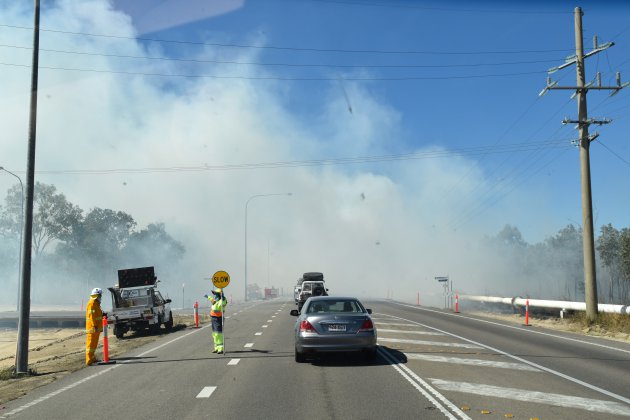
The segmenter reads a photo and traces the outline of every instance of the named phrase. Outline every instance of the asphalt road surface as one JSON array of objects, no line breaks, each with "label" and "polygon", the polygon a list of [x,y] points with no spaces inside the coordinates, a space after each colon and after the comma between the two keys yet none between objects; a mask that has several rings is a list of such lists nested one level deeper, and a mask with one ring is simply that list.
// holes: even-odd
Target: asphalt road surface
[{"label": "asphalt road surface", "polygon": [[379,340],[379,357],[372,363],[351,355],[330,355],[308,359],[307,363],[299,364],[294,361],[292,301],[275,300],[228,307],[225,331],[227,355],[212,354],[210,326],[176,332],[116,360],[116,364],[86,368],[7,404],[0,411],[0,418],[31,419],[289,419],[506,419],[630,419],[630,348],[628,344],[510,324],[388,301],[364,302],[372,309]]}]

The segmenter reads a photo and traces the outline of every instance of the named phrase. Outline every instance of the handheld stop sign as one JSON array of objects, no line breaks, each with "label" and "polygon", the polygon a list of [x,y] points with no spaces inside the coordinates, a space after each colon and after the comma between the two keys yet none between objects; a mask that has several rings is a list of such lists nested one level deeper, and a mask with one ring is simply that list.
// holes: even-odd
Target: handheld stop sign
[{"label": "handheld stop sign", "polygon": [[230,278],[229,274],[225,271],[217,271],[212,277],[212,281],[214,286],[222,289],[228,286],[230,282]]}]

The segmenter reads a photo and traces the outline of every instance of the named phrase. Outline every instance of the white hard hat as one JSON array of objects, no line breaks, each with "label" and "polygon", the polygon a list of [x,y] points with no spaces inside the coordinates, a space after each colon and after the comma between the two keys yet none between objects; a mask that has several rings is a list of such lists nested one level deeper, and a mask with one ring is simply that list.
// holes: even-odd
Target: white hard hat
[{"label": "white hard hat", "polygon": [[99,288],[94,288],[91,293],[91,295],[102,295],[102,290]]}]

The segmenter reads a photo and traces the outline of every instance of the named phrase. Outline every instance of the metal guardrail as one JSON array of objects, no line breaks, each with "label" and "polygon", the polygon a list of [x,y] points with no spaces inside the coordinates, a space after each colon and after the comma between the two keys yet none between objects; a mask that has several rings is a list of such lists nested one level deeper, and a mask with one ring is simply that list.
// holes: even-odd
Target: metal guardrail
[{"label": "metal guardrail", "polygon": [[[31,312],[29,319],[29,327],[34,328],[85,328],[85,313],[78,311],[51,311],[49,312]],[[18,324],[19,316],[18,312],[0,312],[0,327],[5,328],[17,328]]]},{"label": "metal guardrail", "polygon": [[[514,307],[525,307],[528,301],[530,307],[535,307],[551,309],[557,309],[561,311],[586,311],[586,306],[585,302],[578,302],[551,300],[529,299],[518,297],[507,298],[502,297],[467,295],[459,295],[459,299],[464,300],[489,303],[500,303],[510,305]],[[606,313],[626,314],[630,315],[630,305],[598,304],[598,311]]]},{"label": "metal guardrail", "polygon": [[[31,311],[29,318],[29,328],[85,328],[85,311]],[[19,314],[15,311],[0,312],[0,328],[18,328]],[[193,315],[193,308],[187,309],[172,309],[173,313],[179,315]]]}]

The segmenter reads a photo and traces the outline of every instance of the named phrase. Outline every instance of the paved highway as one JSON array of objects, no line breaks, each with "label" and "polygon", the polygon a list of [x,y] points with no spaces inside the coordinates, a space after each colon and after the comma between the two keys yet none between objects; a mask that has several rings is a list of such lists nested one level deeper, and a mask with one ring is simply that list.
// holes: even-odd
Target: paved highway
[{"label": "paved highway", "polygon": [[505,323],[387,301],[366,302],[374,311],[380,346],[378,360],[370,364],[343,354],[311,359],[302,365],[294,362],[292,329],[295,319],[288,312],[295,307],[292,302],[275,300],[237,305],[229,308],[226,321],[226,355],[212,354],[210,327],[178,331],[118,359],[115,365],[90,367],[34,391],[24,398],[10,402],[0,412],[0,418],[33,419],[197,419],[201,418],[250,419],[293,419],[301,417],[323,419],[421,418],[426,419],[609,419],[630,417],[630,345]]}]

